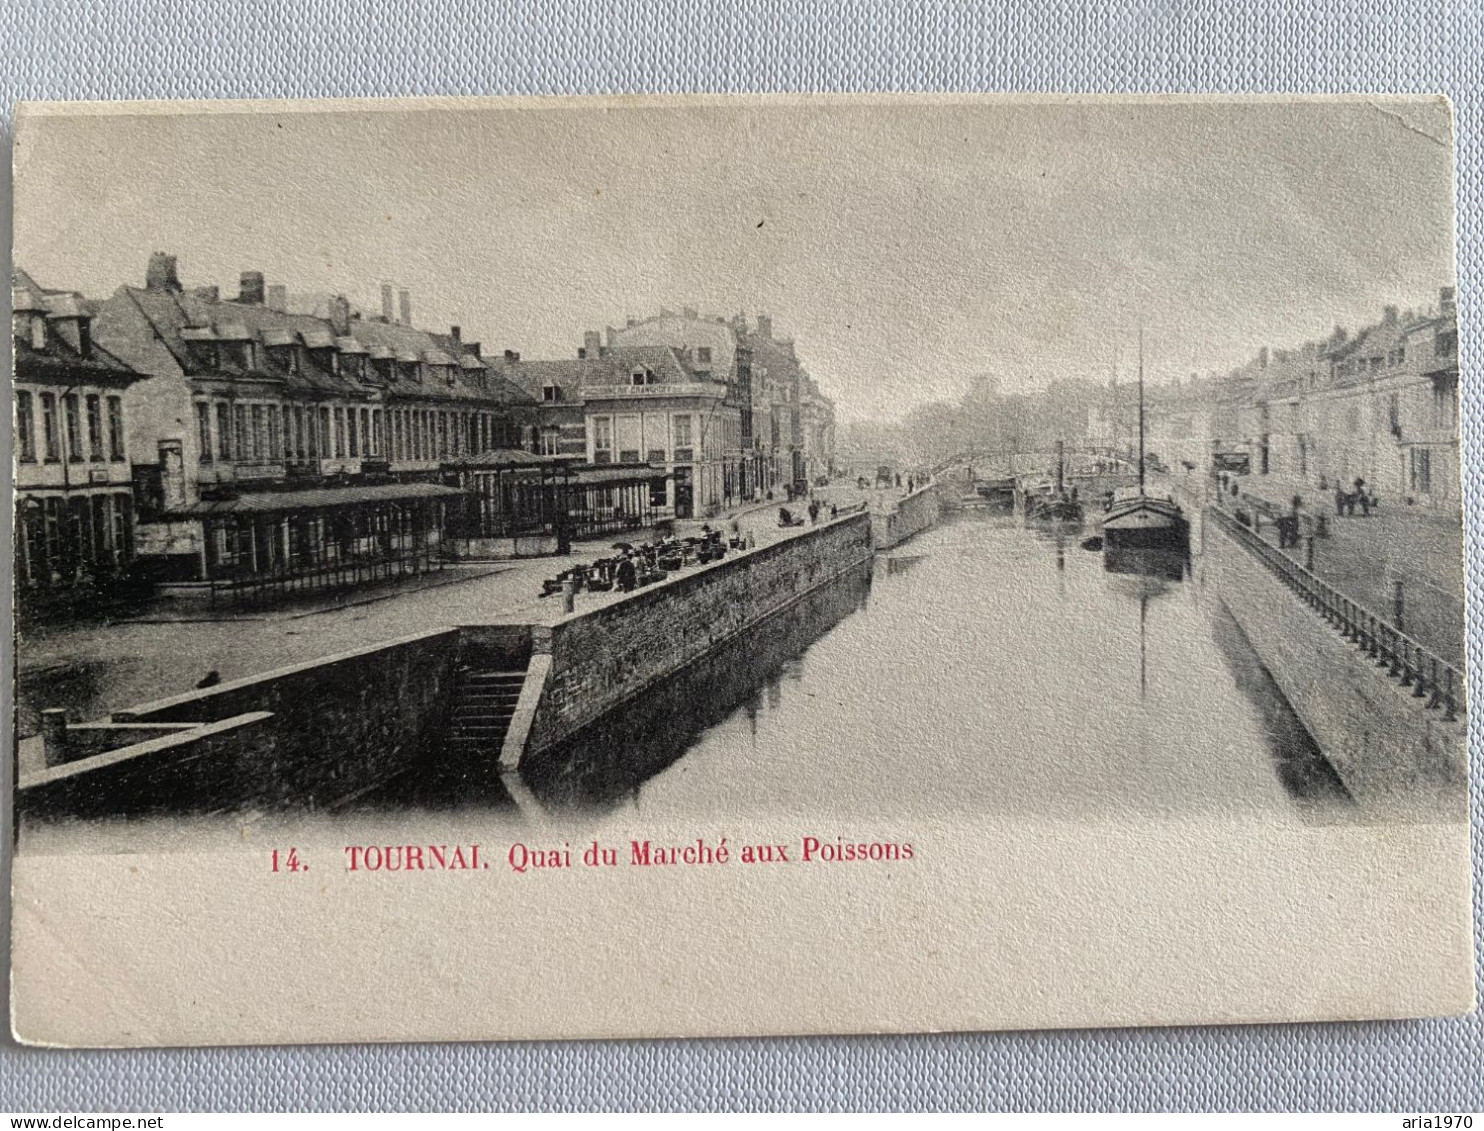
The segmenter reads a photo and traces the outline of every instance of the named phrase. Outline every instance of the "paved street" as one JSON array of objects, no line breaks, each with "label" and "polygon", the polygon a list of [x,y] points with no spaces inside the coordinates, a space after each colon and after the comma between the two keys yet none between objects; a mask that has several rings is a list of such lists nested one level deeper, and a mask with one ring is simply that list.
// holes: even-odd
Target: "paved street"
[{"label": "paved street", "polygon": [[[37,711],[54,703],[67,705],[74,721],[96,718],[116,709],[188,690],[212,670],[225,681],[440,627],[499,619],[547,623],[563,615],[561,597],[540,598],[542,580],[578,562],[589,562],[612,553],[610,541],[577,544],[571,557],[446,567],[427,587],[385,588],[350,592],[339,607],[319,603],[235,614],[223,610],[218,619],[180,623],[155,606],[155,619],[128,623],[66,627],[30,635],[19,642],[17,707],[22,737],[37,733]],[[734,516],[760,546],[786,535],[778,529],[776,503],[728,513],[709,522],[725,529]],[[615,594],[584,592],[576,598],[579,610],[617,599]],[[678,522],[680,536],[700,531],[704,520]]]},{"label": "paved street", "polygon": [[[1330,536],[1315,539],[1315,572],[1359,604],[1391,620],[1396,582],[1402,582],[1405,632],[1455,665],[1462,665],[1465,650],[1463,537],[1458,516],[1385,500],[1368,516],[1336,516],[1332,496],[1320,496],[1310,487],[1286,483],[1277,477],[1247,476],[1241,480],[1241,491],[1264,498],[1285,510],[1295,493],[1305,499],[1304,514],[1325,515]],[[1276,534],[1272,525],[1263,525],[1262,534],[1276,544]],[[1288,551],[1301,561],[1306,553],[1302,546]]]}]

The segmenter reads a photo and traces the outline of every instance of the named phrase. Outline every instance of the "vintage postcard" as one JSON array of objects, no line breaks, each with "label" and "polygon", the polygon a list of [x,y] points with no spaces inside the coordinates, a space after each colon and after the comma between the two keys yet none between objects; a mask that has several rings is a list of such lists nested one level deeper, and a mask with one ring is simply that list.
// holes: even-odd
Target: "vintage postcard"
[{"label": "vintage postcard", "polygon": [[16,117],[12,302],[16,655],[12,1027],[21,1041],[66,1046],[847,1033],[1456,1015],[1472,1008],[1462,484],[1451,108],[1440,98],[715,97],[304,103],[22,105]]}]

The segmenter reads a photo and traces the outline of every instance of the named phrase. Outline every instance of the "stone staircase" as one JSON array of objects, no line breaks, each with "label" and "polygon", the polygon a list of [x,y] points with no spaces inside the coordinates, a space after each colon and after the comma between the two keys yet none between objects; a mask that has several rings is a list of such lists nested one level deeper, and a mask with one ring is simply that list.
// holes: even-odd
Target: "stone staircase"
[{"label": "stone staircase", "polygon": [[466,656],[460,666],[448,720],[444,746],[445,754],[461,759],[497,761],[526,676],[524,670],[510,670],[496,661],[473,654]]}]

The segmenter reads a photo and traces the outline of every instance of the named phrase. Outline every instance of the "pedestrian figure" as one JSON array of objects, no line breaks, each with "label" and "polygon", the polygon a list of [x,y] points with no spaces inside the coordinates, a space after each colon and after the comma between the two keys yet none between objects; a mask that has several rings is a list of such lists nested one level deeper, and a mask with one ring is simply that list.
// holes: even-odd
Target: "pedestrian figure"
[{"label": "pedestrian figure", "polygon": [[900,473],[895,473],[895,487],[900,488],[902,484],[901,477]]},{"label": "pedestrian figure", "polygon": [[1337,517],[1343,515],[1346,501],[1346,496],[1344,491],[1338,485],[1335,489],[1335,511]]},{"label": "pedestrian figure", "polygon": [[909,476],[908,480],[907,489],[909,494],[915,490],[915,486],[913,477]]},{"label": "pedestrian figure", "polygon": [[634,589],[636,580],[636,569],[633,561],[627,552],[619,563],[617,570],[617,580],[620,590],[628,593]]},{"label": "pedestrian figure", "polygon": [[838,517],[838,507],[832,504],[830,509],[831,519]]}]

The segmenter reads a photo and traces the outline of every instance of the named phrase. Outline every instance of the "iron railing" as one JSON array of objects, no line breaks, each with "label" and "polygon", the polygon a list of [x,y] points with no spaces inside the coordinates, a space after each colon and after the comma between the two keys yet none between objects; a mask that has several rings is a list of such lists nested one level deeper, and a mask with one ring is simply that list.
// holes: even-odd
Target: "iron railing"
[{"label": "iron railing", "polygon": [[1455,721],[1465,712],[1463,673],[1379,616],[1353,601],[1220,508],[1208,507],[1207,512],[1221,528],[1262,562],[1276,576],[1380,668],[1410,691],[1413,698],[1426,700],[1426,708],[1441,710],[1444,721]]}]

